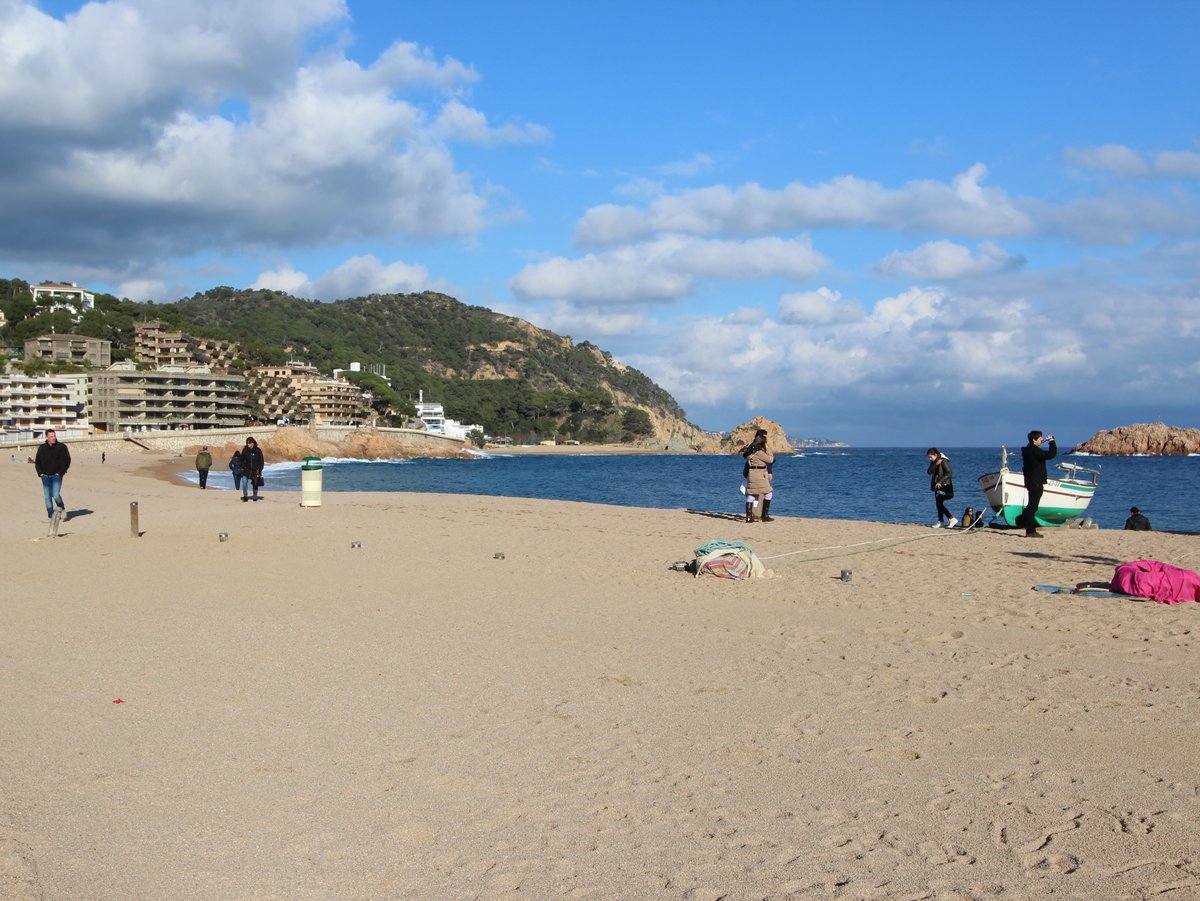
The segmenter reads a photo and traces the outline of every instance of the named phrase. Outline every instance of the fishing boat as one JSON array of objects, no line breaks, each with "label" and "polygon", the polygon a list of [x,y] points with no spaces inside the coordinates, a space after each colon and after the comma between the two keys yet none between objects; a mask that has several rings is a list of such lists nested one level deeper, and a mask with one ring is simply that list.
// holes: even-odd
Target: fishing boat
[{"label": "fishing boat", "polygon": [[[1099,471],[1070,462],[1059,462],[1054,466],[1063,473],[1061,477],[1047,479],[1035,522],[1041,526],[1059,526],[1082,517],[1095,493]],[[1002,447],[1001,470],[983,475],[978,478],[988,503],[996,517],[1010,526],[1015,526],[1018,517],[1029,501],[1023,473],[1008,470],[1007,449]]]}]

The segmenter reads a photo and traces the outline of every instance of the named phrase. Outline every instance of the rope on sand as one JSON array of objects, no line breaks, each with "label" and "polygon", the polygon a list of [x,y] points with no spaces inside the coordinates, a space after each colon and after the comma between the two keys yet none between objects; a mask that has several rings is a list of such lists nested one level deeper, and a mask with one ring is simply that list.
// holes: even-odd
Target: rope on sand
[{"label": "rope on sand", "polygon": [[[876,550],[884,550],[914,542],[931,539],[943,539],[947,537],[961,536],[976,530],[979,525],[978,519],[976,524],[961,530],[937,530],[932,534],[925,534],[914,537],[898,539],[894,536],[850,544],[810,548],[768,556],[759,556],[760,560],[772,560],[799,554],[830,550],[842,551],[843,552],[808,558],[800,562],[807,562],[861,554]],[[893,542],[883,547],[871,547],[885,542]],[[853,548],[864,548],[861,550],[847,550]]]}]

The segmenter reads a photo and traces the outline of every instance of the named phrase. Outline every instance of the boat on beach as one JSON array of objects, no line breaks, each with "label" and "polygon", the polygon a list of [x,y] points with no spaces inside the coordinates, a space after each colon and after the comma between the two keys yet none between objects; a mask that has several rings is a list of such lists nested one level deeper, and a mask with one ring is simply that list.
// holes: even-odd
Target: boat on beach
[{"label": "boat on beach", "polygon": [[[1072,462],[1058,462],[1054,467],[1062,472],[1062,478],[1048,478],[1035,520],[1039,526],[1057,526],[1066,524],[1083,516],[1096,491],[1099,469],[1085,467]],[[983,474],[978,480],[993,514],[1009,526],[1016,526],[1016,520],[1028,502],[1028,497],[1023,472],[1009,470],[1007,449],[1002,447],[1001,467],[999,471]]]}]

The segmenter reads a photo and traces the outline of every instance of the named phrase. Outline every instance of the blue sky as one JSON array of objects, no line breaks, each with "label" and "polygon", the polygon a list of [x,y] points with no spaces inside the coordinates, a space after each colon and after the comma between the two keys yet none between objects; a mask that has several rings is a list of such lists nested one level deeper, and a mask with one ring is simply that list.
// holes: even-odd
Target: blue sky
[{"label": "blue sky", "polygon": [[362,2],[355,0],[124,0],[88,4],[0,0],[0,209],[0,275],[35,281],[63,279],[137,300],[171,301],[219,285],[270,287],[325,301],[374,292],[438,290],[600,346],[670,389],[700,427],[721,431],[763,414],[793,433],[874,445],[1016,445],[1034,427],[1073,444],[1101,428],[1149,420],[1196,427],[1200,366],[1200,102],[1197,98],[1200,5],[1103,3],[730,3]]}]

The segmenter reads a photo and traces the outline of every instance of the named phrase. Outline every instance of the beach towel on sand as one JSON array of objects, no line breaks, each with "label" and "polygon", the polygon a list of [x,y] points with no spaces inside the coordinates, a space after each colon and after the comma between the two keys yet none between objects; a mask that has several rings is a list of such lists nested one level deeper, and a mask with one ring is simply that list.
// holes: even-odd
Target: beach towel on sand
[{"label": "beach towel on sand", "polygon": [[1138,560],[1117,566],[1111,584],[1113,590],[1127,594],[1145,597],[1160,603],[1170,604],[1200,601],[1200,574],[1154,560]]}]

